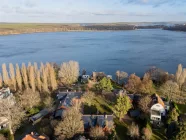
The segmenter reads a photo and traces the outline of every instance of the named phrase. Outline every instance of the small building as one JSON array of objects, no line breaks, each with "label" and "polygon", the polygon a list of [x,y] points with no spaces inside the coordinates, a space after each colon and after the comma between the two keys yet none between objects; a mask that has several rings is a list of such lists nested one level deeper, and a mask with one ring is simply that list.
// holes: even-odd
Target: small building
[{"label": "small building", "polygon": [[0,130],[8,128],[9,121],[8,120],[6,117],[0,117]]},{"label": "small building", "polygon": [[82,83],[84,83],[88,82],[89,78],[90,80],[90,75],[82,75],[81,80]]},{"label": "small building", "polygon": [[85,132],[87,132],[91,129],[90,128],[98,126],[103,128],[103,130],[107,132],[112,130],[113,126],[114,126],[113,119],[113,115],[84,115],[83,114],[82,119],[84,123],[84,128]]},{"label": "small building", "polygon": [[164,117],[166,113],[164,106],[161,105],[163,104],[156,103],[158,104],[154,104],[151,108],[151,114],[150,118],[152,121],[156,121],[160,122],[163,115]]},{"label": "small building", "polygon": [[107,78],[112,79],[112,75],[107,75]]},{"label": "small building", "polygon": [[40,121],[40,120],[46,116],[50,113],[48,109],[44,109],[42,110],[38,113],[34,115],[31,117],[29,117],[29,121],[31,121],[33,125]]},{"label": "small building", "polygon": [[27,134],[22,140],[50,140],[48,136],[44,135],[40,135],[37,133],[35,133],[31,132],[31,134]]},{"label": "small building", "polygon": [[152,100],[152,105],[150,111],[151,112],[150,119],[155,122],[161,122],[162,118],[162,117],[166,115],[165,105],[162,99],[156,94],[155,94],[151,96]]}]

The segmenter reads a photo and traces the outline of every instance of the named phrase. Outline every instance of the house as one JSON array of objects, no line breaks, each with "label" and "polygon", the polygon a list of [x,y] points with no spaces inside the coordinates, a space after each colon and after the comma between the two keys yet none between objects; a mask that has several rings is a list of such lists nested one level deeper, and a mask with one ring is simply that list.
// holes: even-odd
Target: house
[{"label": "house", "polygon": [[107,78],[112,79],[112,75],[107,75]]},{"label": "house", "polygon": [[43,117],[47,116],[50,112],[48,109],[44,109],[42,110],[38,113],[31,117],[29,117],[29,121],[31,121],[33,125],[40,121]]},{"label": "house", "polygon": [[0,117],[0,130],[7,128],[8,128],[8,123],[9,125],[8,119],[5,117]]},{"label": "house", "polygon": [[22,140],[50,140],[48,136],[44,135],[40,135],[36,133],[31,132],[31,134],[27,134]]},{"label": "house", "polygon": [[69,107],[72,106],[72,103],[80,100],[80,99],[82,95],[82,93],[80,92],[61,92],[57,94],[57,98],[55,110],[54,115],[55,118],[62,117],[62,115],[64,111],[65,110]]},{"label": "house", "polygon": [[156,94],[155,94],[151,96],[152,98],[152,105],[150,111],[151,112],[150,116],[151,122],[161,122],[163,115],[165,118],[166,112],[165,105],[162,99]]},{"label": "house", "polygon": [[0,89],[0,99],[4,99],[7,98],[13,94],[10,92],[9,86],[8,88],[4,88]]},{"label": "house", "polygon": [[84,123],[84,128],[85,132],[87,132],[91,129],[90,128],[98,126],[103,128],[104,131],[108,132],[112,130],[113,126],[113,115],[109,115],[103,114],[105,115],[84,115],[83,114],[82,119]]},{"label": "house", "polygon": [[89,78],[90,80],[90,75],[82,75],[81,80],[82,83],[84,83],[88,82]]}]

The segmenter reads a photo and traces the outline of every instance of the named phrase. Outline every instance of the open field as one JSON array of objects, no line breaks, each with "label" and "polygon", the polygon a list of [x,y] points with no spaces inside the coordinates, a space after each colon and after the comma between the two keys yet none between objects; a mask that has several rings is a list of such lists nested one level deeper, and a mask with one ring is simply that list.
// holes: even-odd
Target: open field
[{"label": "open field", "polygon": [[84,24],[69,24],[45,23],[40,23],[42,24],[36,23],[0,23],[0,35],[20,34],[29,33],[46,32],[55,32],[72,31],[95,31],[112,30],[134,30],[134,25],[120,24]]}]

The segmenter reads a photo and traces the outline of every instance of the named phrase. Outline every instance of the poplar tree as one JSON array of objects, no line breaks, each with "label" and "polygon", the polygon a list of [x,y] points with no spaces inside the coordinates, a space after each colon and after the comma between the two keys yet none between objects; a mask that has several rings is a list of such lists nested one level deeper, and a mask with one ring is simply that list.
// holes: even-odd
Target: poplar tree
[{"label": "poplar tree", "polygon": [[49,69],[48,67],[49,77],[50,81],[49,79],[51,88],[53,90],[57,89],[57,84],[55,71],[53,65],[50,64]]},{"label": "poplar tree", "polygon": [[176,72],[175,77],[176,82],[178,82],[182,72],[182,66],[183,65],[179,64]]},{"label": "poplar tree", "polygon": [[36,76],[36,82],[37,88],[41,93],[41,87],[42,89],[41,85],[42,87],[41,78],[40,71],[38,69]]},{"label": "poplar tree", "polygon": [[6,86],[7,84],[9,87],[9,76],[6,68],[6,64],[4,63],[3,62],[2,66],[3,80]]},{"label": "poplar tree", "polygon": [[19,89],[22,90],[22,78],[19,66],[20,65],[16,64],[16,78],[17,84]]},{"label": "poplar tree", "polygon": [[35,61],[34,64],[34,71],[35,75],[37,75],[38,67],[37,63]]},{"label": "poplar tree", "polygon": [[21,69],[23,80],[23,82],[26,90],[28,87],[28,80],[27,69],[25,63],[22,63],[22,68]]},{"label": "poplar tree", "polygon": [[42,62],[41,64],[41,68],[40,66],[41,71],[42,83],[42,90],[46,92],[48,92],[48,87],[47,74],[46,68],[43,64]]},{"label": "poplar tree", "polygon": [[0,74],[0,87],[4,86],[3,85],[3,81],[1,73]]},{"label": "poplar tree", "polygon": [[29,66],[29,74],[28,72],[29,76],[29,80],[30,86],[34,93],[35,91],[35,81],[34,68],[33,66]]},{"label": "poplar tree", "polygon": [[15,74],[14,67],[12,63],[10,63],[9,66],[9,71],[11,82],[13,86],[13,89],[16,90],[16,81]]}]

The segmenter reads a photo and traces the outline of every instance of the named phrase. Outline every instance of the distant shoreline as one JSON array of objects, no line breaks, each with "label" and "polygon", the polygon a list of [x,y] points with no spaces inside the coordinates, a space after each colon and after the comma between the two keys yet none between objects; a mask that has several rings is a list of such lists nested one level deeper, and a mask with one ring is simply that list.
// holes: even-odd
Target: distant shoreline
[{"label": "distant shoreline", "polygon": [[[181,28],[171,29],[175,27],[169,27],[162,25],[155,25],[139,26],[123,24],[124,25],[112,24],[104,24],[99,25],[93,24],[95,25],[82,26],[78,24],[56,24],[0,24],[0,36],[16,35],[23,34],[41,33],[56,32],[94,32],[119,31],[126,31],[140,29],[158,29],[174,31],[183,31],[181,30],[179,29]],[[186,30],[182,30],[184,31]]]}]

